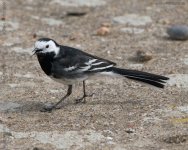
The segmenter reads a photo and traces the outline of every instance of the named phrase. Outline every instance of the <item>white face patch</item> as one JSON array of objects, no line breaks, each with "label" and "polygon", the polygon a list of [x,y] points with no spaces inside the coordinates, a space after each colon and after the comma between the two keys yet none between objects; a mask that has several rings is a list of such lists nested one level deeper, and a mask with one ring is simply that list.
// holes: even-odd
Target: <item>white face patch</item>
[{"label": "white face patch", "polygon": [[46,53],[53,52],[57,55],[59,53],[60,47],[56,46],[57,45],[53,42],[55,41],[49,40],[51,41],[36,41],[35,44],[34,48],[36,49],[40,49],[43,50],[39,53]]}]

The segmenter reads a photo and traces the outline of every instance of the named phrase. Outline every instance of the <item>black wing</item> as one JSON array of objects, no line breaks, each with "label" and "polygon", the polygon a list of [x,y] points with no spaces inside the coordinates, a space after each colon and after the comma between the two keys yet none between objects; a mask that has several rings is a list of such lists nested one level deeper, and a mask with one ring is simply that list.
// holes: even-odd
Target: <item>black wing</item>
[{"label": "black wing", "polygon": [[60,52],[58,56],[57,56],[55,60],[52,64],[52,73],[58,77],[66,76],[70,77],[76,75],[80,75],[84,73],[93,73],[100,72],[108,68],[112,67],[116,65],[115,63],[108,60],[97,57],[77,49],[65,46],[61,46]]}]

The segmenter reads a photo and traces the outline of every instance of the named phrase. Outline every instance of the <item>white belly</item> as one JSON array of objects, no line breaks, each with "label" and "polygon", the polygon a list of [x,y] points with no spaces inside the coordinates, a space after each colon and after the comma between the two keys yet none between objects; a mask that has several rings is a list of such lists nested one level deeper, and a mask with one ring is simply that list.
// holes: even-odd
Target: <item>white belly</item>
[{"label": "white belly", "polygon": [[79,82],[83,82],[84,80],[88,79],[88,76],[85,76],[81,78],[69,79],[65,78],[61,78],[57,79],[59,78],[55,78],[51,76],[50,77],[51,79],[57,82],[67,85],[71,85],[75,84]]}]

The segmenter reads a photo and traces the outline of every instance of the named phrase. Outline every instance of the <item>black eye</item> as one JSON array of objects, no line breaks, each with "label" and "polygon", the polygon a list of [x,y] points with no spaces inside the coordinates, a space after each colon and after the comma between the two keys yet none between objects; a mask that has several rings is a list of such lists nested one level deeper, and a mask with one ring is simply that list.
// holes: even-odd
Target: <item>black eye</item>
[{"label": "black eye", "polygon": [[46,45],[46,48],[49,48],[49,45]]}]

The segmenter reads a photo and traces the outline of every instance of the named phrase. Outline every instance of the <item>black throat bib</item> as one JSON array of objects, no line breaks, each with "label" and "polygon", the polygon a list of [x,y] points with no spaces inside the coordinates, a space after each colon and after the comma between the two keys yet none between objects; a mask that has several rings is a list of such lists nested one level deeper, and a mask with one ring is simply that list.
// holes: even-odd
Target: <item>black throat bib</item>
[{"label": "black throat bib", "polygon": [[55,55],[55,53],[53,52],[49,53],[41,53],[37,54],[37,57],[40,65],[42,69],[47,75],[51,75],[51,72],[53,59]]}]

